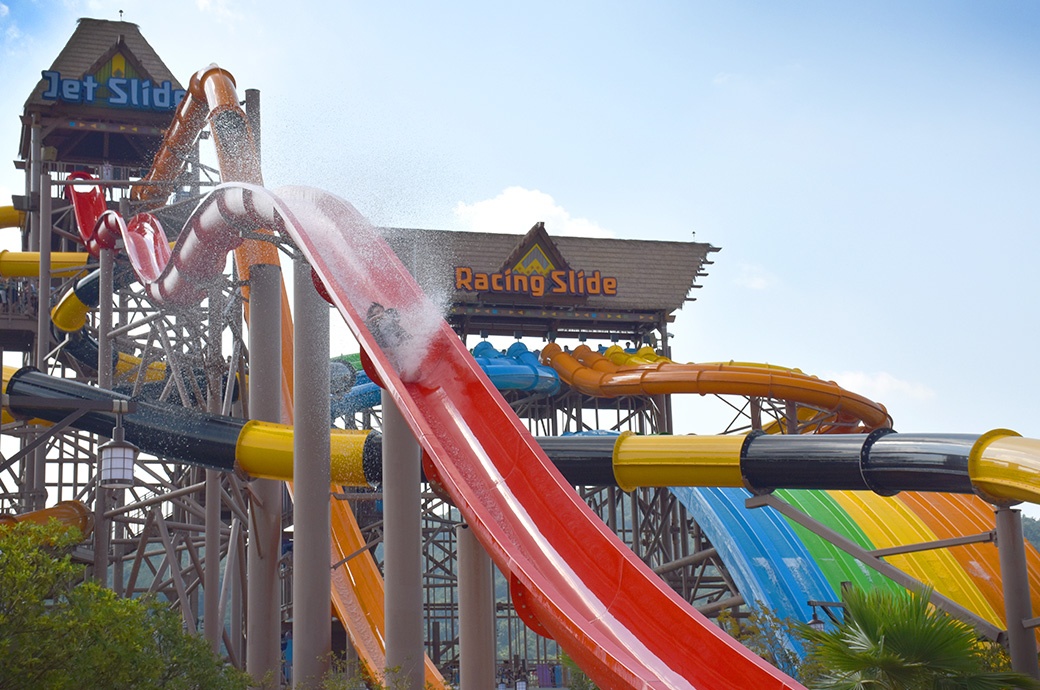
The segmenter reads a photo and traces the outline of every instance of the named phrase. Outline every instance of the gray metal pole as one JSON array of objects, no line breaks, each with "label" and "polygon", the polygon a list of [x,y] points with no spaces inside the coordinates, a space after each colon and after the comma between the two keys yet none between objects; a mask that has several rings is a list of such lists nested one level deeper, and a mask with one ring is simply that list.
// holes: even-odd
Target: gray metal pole
[{"label": "gray metal pole", "polygon": [[496,641],[494,627],[494,601],[492,561],[467,524],[459,524],[456,529],[457,540],[458,572],[460,687],[463,690],[486,690],[495,686]]},{"label": "gray metal pole", "polygon": [[1013,670],[1029,675],[1040,680],[1040,666],[1038,662],[1036,640],[1034,630],[1023,626],[1023,621],[1033,617],[1023,531],[1020,511],[1006,506],[997,506],[996,511],[996,530],[1008,632],[1008,643]]},{"label": "gray metal pole", "polygon": [[30,207],[30,224],[29,251],[39,251],[40,247],[39,240],[39,235],[41,223],[41,211],[38,205],[34,207],[31,202],[35,199],[39,205],[40,196],[38,193],[40,189],[42,165],[42,128],[37,116],[34,114],[30,132],[31,136],[30,145],[31,149],[29,165],[29,185]]},{"label": "gray metal pole", "polygon": [[[206,568],[203,572],[203,591],[206,596],[203,600],[203,635],[215,654],[220,650],[220,641],[224,636],[224,620],[217,620],[220,616],[220,531],[224,526],[220,518],[220,473],[214,469],[206,469]],[[216,333],[223,331],[224,293],[218,287],[209,292],[209,326],[212,337],[207,355],[207,369],[223,363],[222,340]],[[206,382],[209,392],[205,409],[218,415],[221,411],[223,400],[218,377],[209,369]]]},{"label": "gray metal pole", "polygon": [[[280,606],[279,567],[281,534],[282,482],[258,478],[251,485],[249,538],[247,552],[246,669],[257,684],[280,677],[281,656],[280,643]],[[250,268],[249,379],[249,402],[252,419],[281,423],[281,269],[275,265],[257,265]]]},{"label": "gray metal pole", "polygon": [[220,546],[222,522],[220,518],[221,500],[221,472],[214,470],[206,470],[205,508],[205,551],[203,633],[212,651],[219,652],[224,626],[223,621],[219,620],[219,610],[221,582],[220,573]]},{"label": "gray metal pole", "polygon": [[[113,384],[112,356],[113,352],[111,334],[114,320],[113,311],[114,289],[114,251],[110,249],[101,249],[99,258],[98,348],[98,386],[104,390],[112,390]],[[108,575],[111,527],[111,522],[104,516],[108,510],[110,491],[100,486],[100,459],[96,475],[98,482],[95,497],[94,566],[96,579],[104,586],[108,587]]]},{"label": "gray metal pole", "polygon": [[[219,653],[224,630],[224,620],[219,620],[221,588],[220,563],[220,546],[223,524],[221,518],[221,494],[222,474],[215,470],[205,470],[205,568],[203,576],[204,605],[203,610],[203,634],[213,652]],[[227,414],[231,410],[224,410],[220,378],[214,371],[223,364],[222,338],[216,335],[222,331],[225,302],[222,290],[217,288],[210,291],[208,298],[208,321],[212,336],[207,354],[207,384],[208,388],[207,411],[217,414]]]},{"label": "gray metal pole", "polygon": [[316,689],[330,667],[331,653],[331,618],[330,595],[331,582],[330,487],[330,396],[329,305],[316,291],[311,280],[311,268],[305,261],[297,260],[294,264],[294,450],[293,477],[294,502],[293,591],[293,688]]},{"label": "gray metal pole", "polygon": [[[51,211],[51,180],[48,172],[44,172],[37,178],[36,187],[39,192],[38,224],[36,236],[39,243],[39,265],[37,289],[37,324],[35,362],[40,371],[47,372],[47,358],[50,342],[50,290],[52,273],[51,266],[51,242],[52,234]],[[41,445],[34,453],[30,463],[27,484],[30,488],[29,507],[36,510],[44,508],[46,501],[46,445]]]},{"label": "gray metal pole", "polygon": [[423,611],[421,571],[421,507],[420,503],[421,461],[420,448],[391,395],[384,390],[382,394],[383,434],[384,581],[385,585],[385,637],[387,676],[386,686],[408,690],[420,690],[424,685]]},{"label": "gray metal pole", "polygon": [[[207,469],[205,473],[205,555],[203,581],[204,600],[203,611],[203,634],[213,652],[219,653],[224,630],[224,621],[220,619],[221,578],[220,573],[220,546],[223,524],[221,518],[221,494],[222,472]],[[208,387],[207,410],[211,413],[228,414],[231,410],[224,410],[220,376],[214,371],[223,365],[222,337],[216,334],[222,332],[225,302],[222,290],[218,287],[210,291],[208,298],[208,322],[212,335],[207,354],[207,383]]]}]

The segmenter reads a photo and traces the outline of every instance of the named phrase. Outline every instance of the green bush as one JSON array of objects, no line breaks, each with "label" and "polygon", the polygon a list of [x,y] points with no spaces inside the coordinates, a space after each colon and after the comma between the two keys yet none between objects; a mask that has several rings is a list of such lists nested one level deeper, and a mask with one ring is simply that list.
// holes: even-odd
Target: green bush
[{"label": "green bush", "polygon": [[201,637],[186,633],[180,616],[153,599],[124,599],[93,582],[82,582],[83,567],[72,562],[70,550],[81,538],[77,531],[53,522],[47,526],[22,523],[0,530],[0,690],[55,690],[87,688],[104,688],[114,690],[243,690],[248,687],[248,675],[226,664]]}]

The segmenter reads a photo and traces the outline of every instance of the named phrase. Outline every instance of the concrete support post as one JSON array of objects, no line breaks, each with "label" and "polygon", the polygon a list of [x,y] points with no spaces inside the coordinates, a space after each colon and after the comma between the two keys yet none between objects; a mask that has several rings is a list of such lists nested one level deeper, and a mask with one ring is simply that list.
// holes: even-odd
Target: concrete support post
[{"label": "concrete support post", "polygon": [[203,634],[213,652],[219,652],[225,623],[219,619],[219,612],[221,581],[220,573],[221,509],[221,475],[219,471],[207,469],[205,473],[206,480],[205,497],[206,502],[205,515],[205,566],[204,577]]},{"label": "concrete support post", "polygon": [[42,165],[42,128],[37,115],[33,115],[33,120],[30,132],[30,145],[31,149],[29,165],[28,188],[30,203],[30,224],[29,251],[40,251],[39,235],[41,223],[41,211],[39,206]]},{"label": "concrete support post", "polygon": [[[247,552],[246,669],[257,685],[280,677],[281,658],[280,641],[280,606],[279,567],[281,539],[282,483],[274,480],[258,479],[251,484],[249,538]],[[279,265],[256,265],[250,269],[249,376],[249,402],[252,419],[281,423],[281,273]]]},{"label": "concrete support post", "polygon": [[[203,579],[204,602],[203,607],[203,635],[213,652],[219,653],[224,630],[224,621],[220,619],[221,576],[220,571],[220,547],[223,524],[221,517],[221,494],[222,472],[206,469],[205,474],[205,555]],[[221,382],[224,367],[222,337],[216,335],[223,330],[223,315],[226,304],[222,290],[218,287],[211,290],[208,296],[208,319],[210,332],[214,334],[207,351],[207,411],[216,414],[228,414],[230,410],[223,410],[223,394]],[[228,386],[235,385],[229,380]]]},{"label": "concrete support post", "polygon": [[384,575],[385,589],[385,636],[387,675],[387,686],[409,690],[420,690],[424,685],[424,657],[423,608],[421,574],[421,507],[420,503],[421,449],[391,395],[385,389],[382,394],[383,434]]},{"label": "concrete support post", "polygon": [[462,523],[456,527],[458,566],[459,632],[460,690],[486,690],[495,686],[496,640],[494,626],[493,564],[490,558],[467,525]]},{"label": "concrete support post", "polygon": [[294,264],[294,452],[293,475],[294,504],[293,589],[293,688],[317,689],[330,666],[331,646],[331,613],[329,594],[331,585],[330,484],[330,396],[329,305],[316,291],[311,280],[311,268],[305,261],[297,260]]},{"label": "concrete support post", "polygon": [[[113,376],[112,359],[113,351],[111,334],[114,324],[113,304],[114,298],[114,251],[110,249],[101,249],[99,256],[99,269],[98,338],[98,386],[104,390],[111,390],[113,386]],[[101,468],[99,459],[96,475],[98,482],[95,497],[94,554],[94,570],[97,581],[104,586],[108,587],[108,576],[111,528],[111,523],[105,517],[110,501],[110,491],[100,485]]]},{"label": "concrete support post", "polygon": [[998,506],[996,510],[996,531],[1008,629],[1008,643],[1013,670],[1040,679],[1040,667],[1038,663],[1036,639],[1033,629],[1023,627],[1022,622],[1033,617],[1023,531],[1020,511],[1006,506]]},{"label": "concrete support post", "polygon": [[[42,173],[37,179],[35,185],[39,195],[39,209],[36,215],[38,222],[36,236],[39,246],[39,270],[37,290],[37,319],[34,361],[39,370],[47,372],[47,357],[51,340],[50,333],[51,241],[52,234],[51,211],[51,182],[49,173]],[[33,454],[32,458],[28,460],[26,483],[29,488],[27,507],[32,510],[44,509],[46,502],[46,445],[41,445]],[[41,170],[38,163],[35,170]]]}]

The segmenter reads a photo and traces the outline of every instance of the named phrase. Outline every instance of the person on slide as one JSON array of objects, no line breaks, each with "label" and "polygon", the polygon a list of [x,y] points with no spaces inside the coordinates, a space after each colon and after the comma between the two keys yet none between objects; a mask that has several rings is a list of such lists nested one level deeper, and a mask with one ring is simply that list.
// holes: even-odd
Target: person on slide
[{"label": "person on slide", "polygon": [[411,337],[400,324],[400,316],[396,309],[390,308],[384,308],[380,303],[373,303],[369,308],[366,315],[366,325],[382,349],[390,351]]}]

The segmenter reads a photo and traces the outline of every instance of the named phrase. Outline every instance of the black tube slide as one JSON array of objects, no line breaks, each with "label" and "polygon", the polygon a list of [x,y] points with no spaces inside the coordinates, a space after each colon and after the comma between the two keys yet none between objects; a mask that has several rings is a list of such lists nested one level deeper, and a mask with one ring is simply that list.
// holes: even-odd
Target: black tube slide
[{"label": "black tube slide", "polygon": [[[741,448],[740,468],[745,485],[762,494],[779,488],[869,490],[886,496],[905,491],[931,491],[968,494],[975,492],[968,471],[968,460],[978,435],[900,434],[882,428],[867,435],[818,435],[796,436],[750,434]],[[236,446],[246,420],[210,414],[186,408],[135,399],[136,411],[122,415],[126,439],[147,452],[212,469],[231,472],[235,467]],[[131,400],[126,396],[67,379],[54,378],[27,366],[12,375],[7,385],[11,411],[15,416],[59,422],[68,411],[33,405],[27,397],[59,402]],[[570,437],[538,437],[539,443],[570,484],[591,486],[615,485],[612,463],[616,436],[574,436]],[[373,432],[366,438],[361,459],[366,480],[373,485],[381,480],[381,436]],[[116,422],[114,412],[90,411],[74,422],[74,427],[103,436],[109,436]]]},{"label": "black tube slide", "polygon": [[[235,466],[236,443],[246,420],[205,413],[186,408],[134,399],[137,411],[122,415],[126,440],[153,454],[222,471],[232,471]],[[11,398],[10,410],[13,415],[25,418],[37,418],[58,423],[69,412],[24,404],[16,399],[22,396],[34,397],[52,401],[88,400],[101,401],[130,400],[127,396],[104,390],[75,381],[48,376],[31,367],[25,367],[11,376],[6,391]],[[110,436],[117,417],[113,412],[89,411],[73,424],[76,428],[103,436]]]},{"label": "black tube slide", "polygon": [[[247,420],[216,415],[186,408],[134,399],[136,411],[123,414],[124,438],[146,452],[175,460],[222,471],[234,470],[237,442]],[[11,376],[6,391],[10,397],[10,410],[16,417],[41,419],[57,423],[67,416],[68,410],[34,405],[18,398],[34,397],[42,400],[73,403],[78,400],[105,401],[132,400],[127,396],[84,384],[76,381],[48,376],[31,367],[25,367]],[[538,441],[561,470],[568,481],[576,485],[615,485],[611,462],[615,436],[576,437],[540,437]],[[380,483],[382,476],[382,437],[374,431],[366,437],[361,462],[366,479],[369,484]],[[89,411],[73,423],[75,428],[108,437],[115,425],[115,413],[105,411]]]},{"label": "black tube slide", "polygon": [[[600,436],[536,437],[536,440],[568,482],[576,486],[617,486],[612,466],[613,449],[617,436]],[[372,432],[366,437],[363,452],[363,469],[364,475],[369,484],[379,484],[382,478],[382,437],[378,432]]]},{"label": "black tube slide", "polygon": [[974,492],[968,469],[968,457],[979,435],[935,434],[899,434],[889,429],[879,429],[867,435],[840,435],[788,436],[757,433],[749,436],[741,451],[741,471],[747,485],[760,493],[783,488],[799,488],[845,490],[867,490],[887,496],[903,491],[932,491],[969,494]]}]

